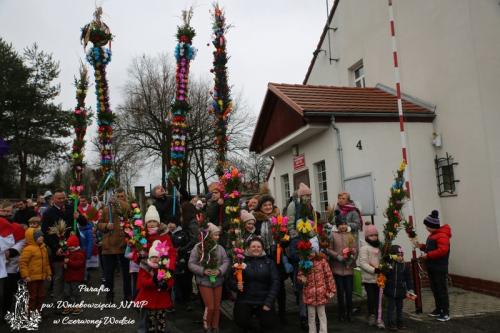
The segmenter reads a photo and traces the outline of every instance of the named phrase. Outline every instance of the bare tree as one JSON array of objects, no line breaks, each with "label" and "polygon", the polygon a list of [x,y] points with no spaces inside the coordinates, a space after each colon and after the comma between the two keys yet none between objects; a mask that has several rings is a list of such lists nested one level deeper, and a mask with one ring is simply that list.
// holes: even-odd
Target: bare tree
[{"label": "bare tree", "polygon": [[[145,153],[149,156],[153,156],[152,162],[160,161],[162,168],[162,184],[166,183],[165,175],[170,165],[170,148],[171,138],[170,115],[171,103],[175,95],[175,71],[173,65],[165,54],[156,57],[144,56],[134,59],[129,70],[129,78],[124,88],[125,102],[117,108],[123,121],[116,126],[123,134],[127,138],[126,143]],[[191,108],[187,117],[188,128],[186,142],[185,167],[182,171],[179,185],[189,192],[190,184],[195,184],[197,193],[207,192],[209,179],[215,176],[216,154],[214,118],[207,111],[211,81],[207,78],[191,78],[189,85],[189,103]],[[236,100],[233,113],[228,124],[229,154],[242,156],[243,152],[247,150],[250,131],[249,124],[253,123],[252,119],[244,110],[239,107],[240,103]]]}]

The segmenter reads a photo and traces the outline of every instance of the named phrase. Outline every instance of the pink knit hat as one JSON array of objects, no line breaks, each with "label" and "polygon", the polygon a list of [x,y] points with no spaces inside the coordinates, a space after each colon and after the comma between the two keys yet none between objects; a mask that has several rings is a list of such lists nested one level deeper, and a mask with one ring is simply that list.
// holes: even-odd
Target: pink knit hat
[{"label": "pink knit hat", "polygon": [[240,217],[243,223],[245,223],[252,220],[255,222],[256,220],[253,214],[252,214],[245,210],[242,210],[240,214]]},{"label": "pink knit hat", "polygon": [[371,224],[364,226],[364,233],[365,237],[368,237],[374,235],[378,235],[378,231],[375,225]]},{"label": "pink knit hat", "polygon": [[300,197],[306,195],[311,195],[312,193],[309,187],[303,183],[300,183],[299,186],[297,193],[298,196]]}]

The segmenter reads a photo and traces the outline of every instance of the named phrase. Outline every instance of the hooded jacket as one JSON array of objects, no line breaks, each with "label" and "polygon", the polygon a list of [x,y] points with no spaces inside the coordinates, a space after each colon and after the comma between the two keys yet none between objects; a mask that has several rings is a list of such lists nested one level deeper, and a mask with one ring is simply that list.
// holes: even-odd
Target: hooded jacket
[{"label": "hooded jacket", "polygon": [[28,228],[25,235],[26,245],[21,254],[19,261],[19,267],[22,279],[29,278],[33,281],[38,280],[45,280],[51,276],[51,272],[48,255],[48,251],[46,246],[43,242],[40,246],[34,241],[34,232],[37,230],[33,228]]},{"label": "hooded jacket", "polygon": [[[355,265],[358,250],[357,249],[357,243],[353,235],[352,235],[350,227],[348,227],[346,232],[340,232],[337,227],[333,227],[332,231],[332,235],[329,249],[327,249],[327,253],[331,258],[332,266],[332,270],[335,275],[345,276],[349,275],[353,275],[353,268]],[[344,248],[350,248],[354,250],[354,257],[351,265],[347,265],[345,261],[339,261],[337,257],[342,256],[342,252]]]},{"label": "hooded jacket", "polygon": [[79,248],[73,251],[70,251],[67,257],[69,260],[66,264],[66,268],[64,269],[64,273],[63,277],[65,282],[82,282],[84,279],[85,271],[86,265],[85,267],[86,257],[85,252]]},{"label": "hooded jacket", "polygon": [[427,253],[427,257],[426,264],[428,269],[445,272],[449,271],[448,270],[449,259],[450,251],[450,240],[452,236],[450,225],[446,224],[438,229],[432,231],[432,233],[428,237],[425,245],[421,245],[420,248],[423,251]]},{"label": "hooded jacket", "polygon": [[[332,273],[325,255],[323,254],[317,254],[312,258],[313,266],[305,278],[307,279],[303,291],[303,300],[306,305],[318,306],[328,304],[331,298],[329,296],[336,293],[336,288]],[[298,277],[304,276],[303,272],[299,270]]]},{"label": "hooded jacket", "polygon": [[172,307],[171,289],[174,283],[174,279],[172,278],[167,281],[167,289],[160,288],[155,280],[158,270],[151,267],[143,262],[141,262],[139,270],[137,284],[137,295],[135,299],[136,302],[146,301],[147,303],[144,307],[145,309],[158,310],[164,310]]}]

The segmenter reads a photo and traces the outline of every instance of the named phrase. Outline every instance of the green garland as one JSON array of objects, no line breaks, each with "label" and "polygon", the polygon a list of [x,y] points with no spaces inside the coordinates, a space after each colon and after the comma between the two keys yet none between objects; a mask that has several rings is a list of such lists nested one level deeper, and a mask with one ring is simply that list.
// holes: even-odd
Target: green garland
[{"label": "green garland", "polygon": [[211,94],[213,99],[208,111],[215,116],[215,141],[217,148],[217,161],[216,172],[219,177],[223,175],[227,163],[226,158],[227,146],[228,142],[227,131],[228,118],[232,110],[232,102],[230,94],[230,88],[228,84],[227,64],[228,60],[226,49],[227,42],[225,35],[228,28],[226,25],[224,13],[217,3],[215,3],[213,13],[213,38],[212,43],[216,49],[213,52],[213,68],[211,71],[214,75],[214,88]]},{"label": "green garland", "polygon": [[73,142],[72,152],[71,156],[72,160],[72,184],[70,188],[72,193],[76,198],[83,191],[84,187],[82,183],[82,175],[84,167],[83,161],[84,157],[85,136],[88,123],[88,112],[85,107],[85,100],[89,84],[87,68],[82,64],[79,71],[79,79],[75,78],[76,95],[77,105],[74,111],[73,125],[75,132],[75,138]]}]

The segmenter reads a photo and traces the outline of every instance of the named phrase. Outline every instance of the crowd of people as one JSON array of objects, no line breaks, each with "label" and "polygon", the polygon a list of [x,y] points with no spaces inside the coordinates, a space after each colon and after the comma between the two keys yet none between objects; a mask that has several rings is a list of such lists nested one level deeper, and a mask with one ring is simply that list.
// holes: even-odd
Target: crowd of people
[{"label": "crowd of people", "polygon": [[[123,189],[117,189],[106,205],[97,197],[79,196],[77,209],[63,190],[48,191],[35,202],[23,200],[15,204],[5,201],[0,203],[0,302],[1,318],[12,308],[18,281],[25,281],[29,291],[29,309],[40,311],[48,293],[54,300],[69,301],[60,314],[81,314],[79,284],[91,284],[89,270],[99,269],[101,282],[106,289],[105,302],[133,301],[145,303],[139,314],[138,332],[169,332],[168,313],[179,307],[191,312],[194,290],[198,293],[204,307],[200,316],[205,332],[215,333],[219,331],[221,301],[225,298],[234,302],[234,321],[243,332],[268,331],[278,322],[287,325],[286,280],[291,280],[299,310],[300,325],[305,331],[327,333],[327,318],[325,307],[336,295],[338,320],[350,322],[353,311],[353,268],[360,267],[367,298],[368,325],[392,330],[405,329],[402,312],[404,298],[413,294],[409,268],[405,265],[402,246],[394,245],[390,250],[391,266],[384,291],[386,307],[384,321],[377,319],[379,292],[376,276],[380,273],[381,244],[376,226],[364,223],[359,210],[346,192],[339,193],[335,206],[323,217],[313,208],[310,189],[302,183],[281,211],[270,194],[255,195],[242,202],[240,216],[245,244],[243,279],[234,279],[228,234],[228,223],[225,212],[223,188],[220,183],[212,183],[207,196],[168,195],[160,184],[151,190],[152,203],[144,212],[145,250],[138,255],[132,248],[123,229],[124,221],[130,217],[133,209]],[[449,225],[441,225],[438,213],[434,211],[423,221],[430,233],[426,244],[413,244],[423,251],[429,272],[430,284],[435,297],[436,309],[430,314],[442,321],[449,320],[449,305],[447,291],[447,273],[451,233]],[[298,223],[302,219],[313,223],[310,259],[313,265],[307,273],[300,269]],[[272,233],[272,217],[288,216],[287,233],[289,237],[278,244]],[[168,247],[168,269],[174,277],[167,280],[157,279],[162,256],[158,249],[163,243]],[[123,299],[117,299],[114,283],[118,270],[122,280]],[[212,264],[209,268],[201,264],[209,243]],[[62,234],[56,232],[61,220],[67,225]]]}]

